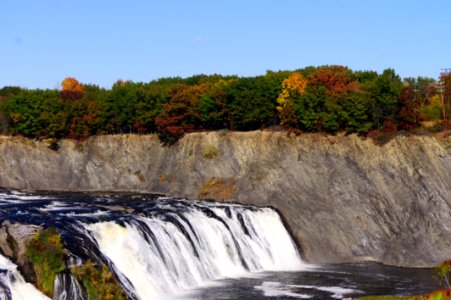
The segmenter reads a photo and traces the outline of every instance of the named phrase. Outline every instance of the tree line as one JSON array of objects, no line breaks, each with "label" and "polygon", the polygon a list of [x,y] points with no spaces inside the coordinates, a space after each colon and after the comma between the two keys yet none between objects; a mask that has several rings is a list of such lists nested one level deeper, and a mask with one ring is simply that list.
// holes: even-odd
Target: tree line
[{"label": "tree line", "polygon": [[245,131],[280,126],[296,131],[336,133],[340,131],[365,135],[376,131],[411,130],[420,126],[422,120],[440,119],[444,113],[440,95],[440,85],[432,78],[423,77],[402,79],[391,68],[379,73],[372,71],[354,71],[342,66],[305,67],[294,71],[268,71],[265,75],[250,77],[211,75],[198,75],[186,78],[164,78],[145,83],[118,80],[109,90],[90,84],[83,84],[71,77],[64,79],[60,90],[27,89],[16,87],[5,87],[0,90],[0,131],[4,134],[18,134],[32,138],[63,138],[84,139],[92,135],[128,133],[157,133],[162,141],[172,144],[187,132],[224,129]]}]

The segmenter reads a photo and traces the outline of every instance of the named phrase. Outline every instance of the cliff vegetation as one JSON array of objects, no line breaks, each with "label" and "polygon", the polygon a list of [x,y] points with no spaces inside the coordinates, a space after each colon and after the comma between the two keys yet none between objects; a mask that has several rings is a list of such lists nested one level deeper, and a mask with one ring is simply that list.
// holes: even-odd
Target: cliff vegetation
[{"label": "cliff vegetation", "polygon": [[[90,84],[83,84],[70,77],[64,79],[60,90],[29,90],[17,87],[5,87],[0,90],[0,133],[17,134],[32,138],[61,138],[84,139],[90,136],[101,134],[134,133],[158,133],[159,138],[166,143],[174,143],[186,133],[198,131],[227,129],[237,131],[247,131],[277,126],[283,126],[293,132],[326,132],[332,134],[339,132],[354,133],[376,137],[389,135],[399,130],[414,130],[422,126],[436,132],[446,127],[451,113],[451,74],[444,74],[439,81],[424,77],[402,79],[391,69],[384,70],[381,74],[371,71],[354,71],[342,66],[320,66],[288,71],[268,72],[264,75],[253,77],[210,75],[198,75],[187,78],[164,78],[146,83],[137,83],[119,80],[109,90]],[[55,142],[51,147],[58,149]]]}]

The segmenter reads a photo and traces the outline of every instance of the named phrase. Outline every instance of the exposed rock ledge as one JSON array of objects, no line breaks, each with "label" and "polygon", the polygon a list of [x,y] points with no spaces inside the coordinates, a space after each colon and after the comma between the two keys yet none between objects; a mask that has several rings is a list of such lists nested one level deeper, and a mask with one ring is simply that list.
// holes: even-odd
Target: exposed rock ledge
[{"label": "exposed rock ledge", "polygon": [[58,151],[51,151],[46,143],[14,137],[0,137],[0,186],[19,189],[39,190],[94,191],[134,191],[160,193],[191,198],[213,198],[219,200],[274,207],[282,213],[303,250],[307,260],[314,263],[372,261],[403,266],[431,266],[442,260],[451,258],[451,137],[399,137],[382,146],[374,145],[372,141],[352,136],[327,137],[318,135],[303,135],[299,137],[287,137],[286,133],[257,132],[229,133],[218,132],[189,134],[173,147],[162,147],[156,136],[123,135],[117,136],[100,136],[81,143],[68,140],[62,141]]}]

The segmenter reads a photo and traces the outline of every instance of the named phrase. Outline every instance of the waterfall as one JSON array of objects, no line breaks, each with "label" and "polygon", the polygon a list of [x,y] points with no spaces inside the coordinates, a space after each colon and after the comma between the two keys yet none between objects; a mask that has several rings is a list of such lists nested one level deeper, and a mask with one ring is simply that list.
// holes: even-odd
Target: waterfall
[{"label": "waterfall", "polygon": [[[5,193],[0,196],[0,222],[5,219],[57,227],[62,234],[64,244],[69,254],[67,265],[76,265],[88,259],[103,265],[107,265],[131,299],[167,299],[184,297],[195,289],[218,284],[219,279],[246,277],[258,272],[267,271],[300,270],[304,267],[297,248],[284,226],[277,212],[272,209],[210,202],[140,196],[119,196],[97,197],[84,195],[50,196],[26,200],[27,195]],[[0,299],[48,299],[37,291],[33,286],[25,282],[13,263],[1,256],[0,263]],[[88,299],[86,291],[67,270],[56,277],[54,300]]]},{"label": "waterfall", "polygon": [[44,295],[31,284],[26,282],[22,276],[18,271],[16,265],[6,258],[0,254],[0,300],[31,300],[29,299],[38,300],[47,300],[51,299]]},{"label": "waterfall", "polygon": [[274,270],[291,270],[300,269],[303,265],[295,246],[275,211],[268,208],[252,209],[232,205],[219,207],[194,206],[179,214],[174,213],[153,217],[135,217],[127,220],[121,225],[111,221],[90,224],[85,227],[93,233],[102,253],[113,263],[115,269],[129,279],[139,299],[165,299],[178,296],[187,290],[212,284],[212,280],[228,277],[248,276],[250,272]]},{"label": "waterfall", "polygon": [[75,278],[68,272],[64,272],[57,275],[55,279],[54,288],[54,300],[88,300],[88,297],[86,293]]}]

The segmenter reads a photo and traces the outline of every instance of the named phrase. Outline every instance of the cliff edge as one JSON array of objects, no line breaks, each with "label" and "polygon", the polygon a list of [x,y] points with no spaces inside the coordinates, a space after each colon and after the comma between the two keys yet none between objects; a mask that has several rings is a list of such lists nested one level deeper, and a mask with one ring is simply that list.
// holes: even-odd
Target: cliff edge
[{"label": "cliff edge", "polygon": [[315,263],[330,263],[372,261],[401,266],[427,267],[451,257],[451,137],[400,136],[382,146],[376,145],[370,140],[353,136],[330,136],[314,135],[288,136],[283,132],[219,132],[189,134],[172,147],[163,147],[155,135],[122,135],[98,136],[81,143],[69,140],[62,140],[57,151],[51,150],[45,141],[40,142],[17,137],[0,136],[0,186],[14,189],[76,191],[131,191],[159,193],[190,198],[204,198],[273,207],[280,211],[293,234],[302,247],[306,260]]}]

